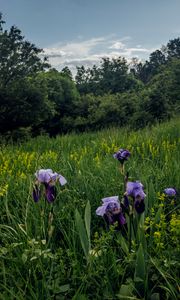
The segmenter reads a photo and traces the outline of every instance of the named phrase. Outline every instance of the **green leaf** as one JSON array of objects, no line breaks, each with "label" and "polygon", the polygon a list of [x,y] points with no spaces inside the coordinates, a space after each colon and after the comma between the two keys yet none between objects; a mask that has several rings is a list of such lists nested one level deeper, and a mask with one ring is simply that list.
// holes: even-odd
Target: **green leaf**
[{"label": "green leaf", "polygon": [[[159,268],[159,262],[154,259],[151,256],[150,259],[152,263],[156,268],[160,275],[163,277],[166,282],[166,286],[161,286],[161,288],[167,291],[171,294],[172,298],[172,299],[176,299],[177,298],[176,291],[174,286],[174,282],[175,284],[176,282],[175,278],[174,278],[169,274],[164,271],[160,266]],[[171,280],[171,281],[169,280],[170,278]],[[172,280],[173,284],[171,282]]]},{"label": "green leaf", "polygon": [[132,284],[124,285],[125,284],[121,285],[120,291],[118,295],[116,296],[120,299],[127,300],[129,299],[130,300],[136,300],[138,299],[134,296],[133,295],[133,288]]},{"label": "green leaf", "polygon": [[86,230],[88,238],[89,244],[90,246],[90,233],[91,217],[91,209],[90,202],[88,201],[85,208],[85,217],[84,215]]},{"label": "green leaf", "polygon": [[160,300],[160,296],[159,293],[153,293],[150,298],[150,300]]},{"label": "green leaf", "polygon": [[160,207],[157,212],[155,216],[154,223],[157,224],[160,222],[160,216],[162,211],[162,207]]},{"label": "green leaf", "polygon": [[144,251],[141,243],[137,252],[136,261],[136,265],[135,270],[134,279],[135,281],[138,277],[139,278],[143,280],[145,280],[145,268]]},{"label": "green leaf", "polygon": [[143,296],[145,292],[145,283],[146,275],[145,266],[144,251],[141,243],[137,252],[136,259],[136,263],[134,276],[135,286],[140,295]]},{"label": "green leaf", "polygon": [[148,196],[146,201],[147,203],[146,210],[147,212],[149,207],[149,210],[153,207],[157,197],[156,194],[154,187],[154,185],[151,179],[148,185]]},{"label": "green leaf", "polygon": [[145,249],[147,248],[145,236],[144,229],[144,213],[142,213],[139,217],[138,215],[139,219],[138,218],[137,238],[139,243],[142,244],[144,250]]},{"label": "green leaf", "polygon": [[72,299],[73,300],[88,300],[87,296],[83,294],[79,294],[79,292],[77,296],[76,294]]},{"label": "green leaf", "polygon": [[64,284],[66,285],[63,285],[59,287],[59,291],[63,293],[67,292],[70,288],[70,285],[68,284]]},{"label": "green leaf", "polygon": [[23,263],[26,263],[28,257],[27,256],[24,252],[22,255],[22,259]]},{"label": "green leaf", "polygon": [[120,237],[119,235],[120,244],[122,249],[127,256],[129,253],[128,245],[124,237],[121,235]]},{"label": "green leaf", "polygon": [[76,225],[80,239],[83,250],[86,257],[86,259],[88,259],[90,247],[87,234],[82,218],[78,210],[76,208],[75,213],[75,219]]},{"label": "green leaf", "polygon": [[132,296],[132,285],[125,285],[123,284],[120,289],[120,295],[123,296]]}]

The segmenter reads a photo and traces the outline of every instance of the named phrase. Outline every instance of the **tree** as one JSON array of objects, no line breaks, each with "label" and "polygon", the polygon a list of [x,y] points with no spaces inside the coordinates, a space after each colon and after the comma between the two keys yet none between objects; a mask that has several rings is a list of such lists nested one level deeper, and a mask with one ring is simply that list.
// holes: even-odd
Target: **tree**
[{"label": "tree", "polygon": [[76,109],[79,98],[79,94],[76,88],[75,84],[69,77],[65,76],[60,72],[54,69],[52,69],[47,72],[40,74],[39,76],[46,81],[47,92],[49,101],[53,104],[55,111],[53,118],[51,118],[44,124],[45,128],[48,132],[53,135],[66,131],[68,128],[64,124],[65,118],[69,117],[73,117],[76,113]]},{"label": "tree", "polygon": [[148,101],[145,104],[145,111],[146,111],[151,115],[152,119],[152,121],[157,120],[161,121],[169,117],[170,113],[169,109],[170,109],[169,103],[169,99],[161,86],[157,83],[157,85],[154,85],[151,89],[149,95]]},{"label": "tree", "polygon": [[17,27],[13,26],[9,30],[3,30],[3,24],[5,23],[2,18],[2,14],[0,14],[0,87],[5,87],[13,81],[24,78],[28,76],[32,76],[38,72],[43,70],[49,66],[47,62],[47,58],[45,56],[43,60],[39,57],[42,52],[42,49],[37,48],[36,46],[28,41],[24,40],[24,36],[22,36],[21,31]]},{"label": "tree", "polygon": [[134,89],[138,85],[139,85],[137,81],[132,74],[129,74],[128,67],[127,63],[125,59],[120,57],[111,59],[107,57],[103,58],[99,67],[95,66],[95,65],[91,68],[85,69],[85,66],[77,67],[77,73],[75,78],[78,90],[82,96],[82,94],[92,93],[96,95],[102,95],[108,93],[114,94],[116,93],[128,91]]},{"label": "tree", "polygon": [[169,98],[170,111],[169,111],[171,115],[178,113],[180,109],[179,102],[180,104],[180,59],[174,58],[172,58],[164,67],[160,69],[158,74],[152,78],[152,79],[149,84],[151,88],[151,86],[158,86],[159,89],[163,90],[163,95]]},{"label": "tree", "polygon": [[0,14],[0,112],[1,116],[0,125],[0,132],[5,133],[8,131],[12,131],[21,127],[31,127],[39,125],[44,120],[52,113],[52,107],[48,101],[45,85],[36,81],[37,74],[49,66],[46,61],[45,57],[42,61],[39,55],[41,54],[42,50],[38,48],[33,44],[25,40],[20,31],[17,27],[12,26],[9,31],[3,29],[3,24],[5,23],[2,18],[2,14]]},{"label": "tree", "polygon": [[67,66],[63,68],[60,73],[64,76],[70,79],[71,80],[73,80],[73,76],[71,71]]},{"label": "tree", "polygon": [[132,60],[131,69],[131,73],[133,73],[136,78],[143,81],[144,83],[148,83],[154,75],[155,75],[159,72],[159,68],[165,64],[166,64],[167,60],[165,55],[162,51],[158,50],[156,50],[150,54],[149,61],[146,60],[144,63],[140,62],[139,62],[135,59]]},{"label": "tree", "polygon": [[14,81],[8,85],[8,89],[2,88],[0,90],[0,116],[1,114],[0,123],[0,132],[4,134],[9,131],[17,130],[18,128],[23,127],[23,128],[40,126],[44,120],[51,116],[52,118],[53,110],[53,106],[48,100],[46,88],[45,84],[41,80],[41,82],[36,78],[27,78],[21,79]]},{"label": "tree", "polygon": [[167,50],[169,60],[171,58],[180,58],[180,38],[178,38],[180,37],[176,38],[172,40],[169,41],[167,45]]},{"label": "tree", "polygon": [[102,79],[101,79],[100,83],[105,94],[106,93],[110,92],[112,93],[123,92],[128,89],[128,66],[126,61],[125,58],[120,57],[116,59],[114,57],[111,61],[109,58],[103,58],[102,61],[101,68],[100,66],[101,71],[101,75]]},{"label": "tree", "polygon": [[78,66],[76,67],[77,71],[75,78],[77,88],[80,94],[85,94],[89,92],[88,89],[88,78],[87,73],[88,73],[84,66],[78,67]]}]

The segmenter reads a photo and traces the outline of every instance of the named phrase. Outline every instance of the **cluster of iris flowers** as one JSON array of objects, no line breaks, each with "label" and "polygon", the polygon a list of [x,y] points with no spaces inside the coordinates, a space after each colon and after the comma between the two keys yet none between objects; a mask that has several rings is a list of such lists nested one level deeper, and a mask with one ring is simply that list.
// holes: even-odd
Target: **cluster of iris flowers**
[{"label": "cluster of iris flowers", "polygon": [[[125,183],[124,201],[120,203],[118,196],[114,196],[102,199],[103,205],[97,208],[96,213],[99,216],[105,217],[104,218],[108,225],[114,224],[116,221],[118,224],[118,228],[121,228],[126,222],[125,216],[124,213],[125,210],[129,212],[130,212],[132,206],[136,212],[140,214],[140,213],[144,212],[145,208],[144,200],[146,196],[144,192],[142,183],[138,181],[132,182],[128,181],[128,176],[125,176]],[[129,158],[131,154],[128,150],[122,149],[120,149],[112,156],[119,161],[122,167],[120,172],[124,172],[124,164]]]},{"label": "cluster of iris flowers", "polygon": [[[125,213],[135,212],[139,214],[143,213],[145,209],[145,205],[144,201],[146,196],[143,185],[139,180],[134,182],[128,181],[128,177],[126,174],[125,179],[125,190],[123,198],[123,201],[120,202],[118,196],[113,196],[102,199],[102,205],[96,209],[96,215],[103,217],[108,225],[113,225],[116,221],[118,229],[122,228],[123,225],[126,224]],[[52,169],[41,169],[35,172],[35,176],[36,178],[33,189],[33,198],[35,202],[38,202],[42,194],[49,203],[53,203],[56,197],[56,184],[58,181],[61,186],[66,185],[67,181],[61,174],[52,171]],[[119,161],[124,170],[124,163],[128,160],[131,155],[129,151],[124,149],[121,149],[112,156]],[[163,193],[168,197],[176,197],[177,193],[176,189],[172,188],[166,188]]]},{"label": "cluster of iris flowers", "polygon": [[[114,224],[116,221],[118,224],[118,229],[122,227],[126,222],[125,216],[124,212],[130,214],[130,212],[140,214],[144,212],[145,208],[145,201],[146,193],[145,195],[143,184],[139,181],[132,182],[128,180],[128,175],[125,175],[125,190],[122,203],[120,202],[118,196],[107,197],[102,199],[102,205],[96,209],[96,213],[98,216],[102,216],[105,220],[108,225]],[[128,150],[124,149],[120,149],[112,156],[120,162],[121,166],[121,173],[124,174],[124,164],[129,158],[131,154]],[[163,191],[167,197],[176,197],[177,191],[173,188],[167,188]]]}]

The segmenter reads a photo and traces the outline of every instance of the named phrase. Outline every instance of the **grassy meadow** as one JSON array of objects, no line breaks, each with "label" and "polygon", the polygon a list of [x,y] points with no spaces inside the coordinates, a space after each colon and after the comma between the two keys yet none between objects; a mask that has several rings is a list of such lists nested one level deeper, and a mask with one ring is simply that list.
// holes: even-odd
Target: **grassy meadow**
[{"label": "grassy meadow", "polygon": [[[166,197],[163,192],[168,187],[180,188],[179,175],[180,159],[180,120],[176,119],[169,122],[135,132],[125,129],[109,129],[94,133],[72,134],[55,138],[43,136],[18,144],[0,145],[0,152],[0,299],[32,300],[55,299],[63,300],[68,299],[78,300],[95,299],[147,299],[156,300],[177,299],[180,291],[179,285],[180,229],[179,196],[173,197]],[[131,156],[125,164],[125,168],[129,173],[129,180],[134,181],[138,180],[142,182],[147,196],[145,200],[145,212],[140,215],[133,215],[133,226],[131,226],[130,216],[126,215],[127,228],[125,232],[117,231],[114,225],[108,229],[103,218],[96,215],[95,211],[101,204],[101,199],[110,196],[119,195],[120,200],[124,193],[124,178],[120,171],[119,163],[112,155],[120,148],[129,149]],[[32,195],[36,169],[50,169],[63,175],[67,180],[67,184],[62,187],[57,184],[57,195],[54,203],[50,204],[42,198],[35,204]]]}]

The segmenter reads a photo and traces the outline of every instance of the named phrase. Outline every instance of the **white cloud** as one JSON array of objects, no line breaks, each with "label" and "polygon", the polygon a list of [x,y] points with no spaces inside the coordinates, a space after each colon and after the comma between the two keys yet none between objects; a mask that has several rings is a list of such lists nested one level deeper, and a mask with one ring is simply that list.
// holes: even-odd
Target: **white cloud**
[{"label": "white cloud", "polygon": [[132,39],[129,37],[125,37],[118,39],[113,35],[105,37],[92,38],[88,40],[82,40],[82,37],[78,37],[76,41],[72,41],[65,43],[58,43],[54,45],[44,48],[44,56],[49,56],[49,62],[52,66],[59,70],[66,66],[70,68],[73,74],[77,73],[76,72],[76,66],[80,66],[91,67],[95,64],[98,65],[103,57],[116,58],[120,56],[125,58],[129,62],[132,57],[139,57],[143,59],[144,57],[148,58],[149,54],[155,49],[150,49],[144,48],[140,45],[134,46],[130,47],[129,43],[132,46]]},{"label": "white cloud", "polygon": [[123,49],[125,47],[125,43],[124,45],[121,41],[118,41],[116,42],[109,47],[109,49],[114,49],[118,50],[119,49]]},{"label": "white cloud", "polygon": [[135,52],[141,52],[144,53],[142,52],[147,53],[149,54],[152,50],[153,51],[151,48],[150,50],[145,48],[141,48],[137,47],[138,48],[131,48],[127,49],[132,53]]},{"label": "white cloud", "polygon": [[51,48],[44,48],[43,51],[44,49],[44,54],[42,55],[47,56],[50,58],[53,57],[62,57],[66,55],[66,53],[62,50],[61,50],[58,48],[53,47]]},{"label": "white cloud", "polygon": [[64,55],[64,54],[69,57],[79,56],[81,57],[87,55],[91,49],[93,49],[98,45],[104,42],[106,40],[102,37],[98,38],[93,38],[88,40],[82,41],[71,42],[63,44],[61,43],[57,44],[53,47],[45,48],[44,51],[48,56],[49,52],[53,52],[50,55],[55,57],[58,56],[58,51]]}]

